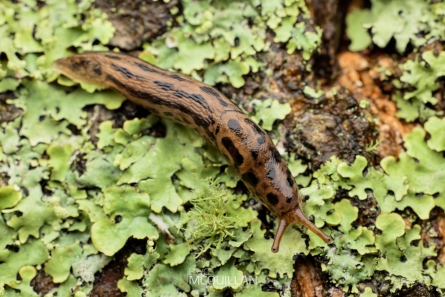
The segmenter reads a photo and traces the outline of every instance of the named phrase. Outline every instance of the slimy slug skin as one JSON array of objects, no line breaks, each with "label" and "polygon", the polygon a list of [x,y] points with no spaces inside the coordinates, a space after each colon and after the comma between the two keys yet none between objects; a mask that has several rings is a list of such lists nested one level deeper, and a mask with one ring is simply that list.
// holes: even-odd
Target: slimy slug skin
[{"label": "slimy slug skin", "polygon": [[194,129],[212,144],[216,146],[229,162],[239,173],[243,182],[255,197],[260,201],[279,218],[279,224],[272,248],[272,252],[278,252],[281,239],[287,227],[292,224],[298,222],[316,234],[327,243],[331,243],[331,238],[325,235],[310,221],[303,215],[301,197],[294,179],[287,166],[266,132],[256,124],[234,104],[214,88],[186,76],[161,69],[132,56],[111,52],[88,52],[54,61],[53,68],[73,80],[79,82],[91,83],[113,88],[123,94],[131,101],[146,108],[155,114]]}]

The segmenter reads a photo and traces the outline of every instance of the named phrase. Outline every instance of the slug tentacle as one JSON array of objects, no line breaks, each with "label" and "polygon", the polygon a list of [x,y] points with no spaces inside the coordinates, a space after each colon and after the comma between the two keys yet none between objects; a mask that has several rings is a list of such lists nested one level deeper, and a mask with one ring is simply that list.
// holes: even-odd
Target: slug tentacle
[{"label": "slug tentacle", "polygon": [[319,229],[309,220],[304,215],[300,208],[295,208],[287,213],[283,216],[278,218],[279,222],[278,228],[274,240],[271,250],[275,253],[279,251],[279,246],[282,238],[287,227],[295,223],[299,223],[304,226],[322,239],[326,243],[328,244],[332,242],[332,239],[326,235]]},{"label": "slug tentacle", "polygon": [[293,177],[267,133],[247,116],[234,104],[214,88],[186,76],[161,69],[134,57],[123,54],[110,52],[89,52],[60,59],[54,62],[53,68],[77,82],[85,82],[113,88],[122,93],[130,100],[148,109],[158,115],[194,129],[218,149],[238,171],[242,180],[255,197],[262,201],[280,220],[278,231],[272,249],[273,253],[278,251],[281,239],[288,225],[298,222],[313,232],[327,243],[331,240],[306,218],[301,210],[301,201],[297,186]]}]

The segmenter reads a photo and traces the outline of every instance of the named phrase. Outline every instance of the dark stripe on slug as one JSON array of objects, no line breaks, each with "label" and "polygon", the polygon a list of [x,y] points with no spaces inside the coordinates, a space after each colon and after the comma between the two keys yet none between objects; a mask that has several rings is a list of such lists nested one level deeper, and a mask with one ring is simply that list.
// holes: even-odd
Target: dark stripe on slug
[{"label": "dark stripe on slug", "polygon": [[245,116],[245,115],[240,109],[238,110],[223,110],[221,113],[220,118],[222,118],[226,113],[233,112],[241,114]]},{"label": "dark stripe on slug", "polygon": [[209,128],[209,127],[214,121],[214,119],[210,117],[203,117],[201,114],[197,113],[180,102],[172,100],[167,100],[158,97],[150,93],[133,88],[128,86],[117,79],[111,75],[107,74],[107,79],[115,84],[119,90],[139,99],[145,100],[153,104],[170,107],[170,108],[179,110],[185,114],[189,115],[194,121],[197,126],[202,126],[207,133]]},{"label": "dark stripe on slug", "polygon": [[209,106],[207,102],[203,96],[199,94],[190,94],[182,90],[180,90],[176,89],[174,94],[176,97],[190,99],[196,102],[201,105],[201,106],[207,110],[211,111],[212,110]]},{"label": "dark stripe on slug", "polygon": [[279,201],[278,197],[276,197],[278,196],[272,193],[268,193],[266,197],[267,197],[267,201],[272,205],[275,206]]},{"label": "dark stripe on slug", "polygon": [[220,104],[224,107],[227,107],[229,104],[225,101],[223,100],[225,99],[219,99]]},{"label": "dark stripe on slug", "polygon": [[287,181],[290,187],[293,187],[294,184],[293,177],[289,169],[288,168],[286,173],[287,177]]},{"label": "dark stripe on slug", "polygon": [[241,155],[231,139],[228,137],[223,137],[222,139],[222,143],[225,148],[228,152],[232,158],[235,166],[237,167],[241,165],[244,161],[244,159],[242,155]]},{"label": "dark stripe on slug", "polygon": [[163,90],[168,91],[175,91],[174,86],[171,84],[166,82],[158,81],[154,81],[155,84]]},{"label": "dark stripe on slug", "polygon": [[170,112],[164,112],[164,115],[167,117],[171,117],[174,115]]},{"label": "dark stripe on slug", "polygon": [[255,174],[252,172],[247,172],[243,174],[242,173],[241,179],[246,182],[255,187],[258,183],[259,181]]},{"label": "dark stripe on slug", "polygon": [[130,71],[126,68],[121,66],[116,65],[112,63],[111,65],[113,69],[114,69],[123,75],[128,78],[140,78],[139,76],[135,75]]},{"label": "dark stripe on slug", "polygon": [[160,112],[158,110],[154,109],[149,109],[151,113],[156,115],[160,116]]},{"label": "dark stripe on slug", "polygon": [[257,136],[257,143],[260,145],[264,144],[266,141],[266,136],[265,134],[258,125],[248,118],[245,118],[244,120],[246,124],[247,124],[252,127],[253,130]]},{"label": "dark stripe on slug", "polygon": [[165,76],[165,74],[160,71],[156,69],[152,68],[146,64],[141,63],[137,62],[134,63],[134,64],[144,71],[148,72],[155,73]]},{"label": "dark stripe on slug", "polygon": [[207,102],[203,96],[199,94],[189,94],[189,97],[187,98],[191,99],[196,102],[200,104],[205,107],[205,108],[209,110],[209,107]]},{"label": "dark stripe on slug", "polygon": [[173,74],[168,76],[176,80],[181,81],[187,81],[186,79],[176,74]]},{"label": "dark stripe on slug", "polygon": [[122,59],[118,56],[113,55],[105,54],[105,57],[115,60],[120,60]]},{"label": "dark stripe on slug", "polygon": [[206,86],[201,86],[200,89],[206,93],[215,97],[219,99],[221,99],[221,97],[217,91],[210,87]]},{"label": "dark stripe on slug", "polygon": [[229,104],[225,101],[223,100],[225,99],[219,99],[220,104],[224,107],[227,107]]},{"label": "dark stripe on slug", "polygon": [[277,163],[280,163],[282,159],[281,155],[280,154],[276,148],[275,147],[271,147],[271,151],[272,155],[275,159]]},{"label": "dark stripe on slug", "polygon": [[226,107],[229,105],[221,96],[216,90],[210,87],[206,86],[201,86],[200,89],[206,93],[214,97],[219,101],[222,106]]},{"label": "dark stripe on slug", "polygon": [[206,133],[211,142],[214,143],[215,141],[215,135],[211,132],[208,130],[206,130]]},{"label": "dark stripe on slug", "polygon": [[173,94],[177,97],[182,98],[186,98],[188,94],[189,93],[184,92],[186,91],[179,90],[175,90],[175,94]]},{"label": "dark stripe on slug", "polygon": [[244,136],[243,129],[239,123],[236,119],[229,119],[228,123],[227,124],[229,128],[233,133],[239,137],[240,137]]}]

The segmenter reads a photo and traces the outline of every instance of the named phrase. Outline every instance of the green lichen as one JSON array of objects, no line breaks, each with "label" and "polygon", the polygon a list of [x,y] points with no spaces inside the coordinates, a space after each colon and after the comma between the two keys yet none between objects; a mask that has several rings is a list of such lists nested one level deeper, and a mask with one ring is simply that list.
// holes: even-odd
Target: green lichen
[{"label": "green lichen", "polygon": [[257,53],[267,51],[270,45],[266,41],[266,33],[269,28],[275,33],[274,42],[285,44],[288,52],[301,51],[305,60],[309,59],[319,46],[321,38],[321,29],[306,24],[311,24],[309,13],[303,1],[299,0],[275,1],[256,0],[227,2],[223,0],[205,1],[182,0],[183,14],[176,17],[179,27],[171,29],[161,38],[145,46],[150,55],[145,54],[140,57],[145,57],[162,68],[178,70],[182,72],[196,77],[202,76],[207,84],[213,85],[217,83],[229,83],[238,88],[243,86],[245,82],[243,76],[251,72],[256,73],[261,65],[256,57]]},{"label": "green lichen", "polygon": [[438,152],[445,151],[445,136],[443,132],[445,129],[445,119],[440,119],[436,117],[430,117],[427,122],[426,122],[424,127],[426,131],[430,134],[431,137],[427,142],[428,147],[433,150]]},{"label": "green lichen", "polygon": [[[276,120],[282,120],[291,112],[291,108],[289,103],[282,104],[275,100],[267,99],[263,101],[257,100],[252,100],[251,103],[255,108],[255,114],[251,115],[251,117],[256,123],[261,125],[265,130],[271,131],[273,124]],[[269,112],[273,109],[273,113]]]},{"label": "green lichen", "polygon": [[108,217],[94,223],[91,228],[91,238],[95,247],[101,252],[108,256],[112,256],[123,247],[128,238],[132,237],[141,239],[145,238],[158,239],[158,233],[151,223],[147,221],[147,217],[150,213],[150,200],[148,195],[144,193],[137,193],[137,190],[131,187],[119,188],[113,187],[107,189],[104,194],[103,208]]},{"label": "green lichen", "polygon": [[414,60],[409,60],[400,67],[405,71],[400,80],[412,87],[416,90],[404,93],[403,97],[399,94],[393,95],[393,100],[396,101],[399,109],[397,116],[408,121],[413,121],[419,118],[423,121],[434,115],[442,113],[432,109],[427,105],[436,105],[438,101],[433,95],[439,89],[440,85],[437,81],[439,78],[443,77],[445,73],[444,69],[445,57],[445,53],[441,52],[436,58],[432,51],[426,51]]},{"label": "green lichen", "polygon": [[379,0],[372,0],[370,9],[355,10],[347,16],[347,34],[351,41],[350,49],[357,51],[366,49],[373,43],[381,48],[385,48],[393,37],[396,42],[396,48],[399,53],[403,53],[409,43],[417,47],[437,39],[443,39],[444,35],[443,30],[445,27],[443,20],[444,12],[444,2],[431,4],[432,1],[416,0],[395,0],[391,1]]},{"label": "green lichen", "polygon": [[[374,0],[370,9],[355,10],[347,16],[347,33],[351,41],[350,49],[358,51],[368,48],[373,43],[382,48],[386,47],[393,38],[396,42],[396,49],[401,53],[405,52],[409,42],[414,46],[415,52],[422,46],[434,41],[444,39],[445,19],[445,2],[430,3],[434,1],[414,0],[398,0],[394,1]],[[438,103],[435,94],[441,84],[437,81],[443,76],[444,55],[442,51],[436,54],[429,50],[418,54],[414,58],[401,65],[402,70],[404,71],[400,81],[396,80],[392,83],[398,88],[407,88],[392,94],[392,99],[397,103],[398,111],[397,116],[410,122],[419,119],[423,121],[434,115],[440,115],[444,113],[432,107]]]},{"label": "green lichen", "polygon": [[[439,154],[429,148],[424,140],[425,131],[417,128],[405,138],[405,145],[408,151],[399,156],[400,160],[397,163],[393,157],[384,158],[381,164],[384,172],[369,168],[367,174],[363,175],[366,164],[365,158],[357,157],[355,163],[350,166],[343,163],[338,164],[337,171],[341,177],[340,181],[336,178],[334,185],[343,180],[346,184],[341,187],[350,190],[349,195],[363,199],[367,198],[366,188],[371,190],[382,212],[377,218],[374,226],[381,231],[381,235],[375,235],[368,229],[362,227],[352,228],[351,223],[357,219],[357,209],[353,207],[345,200],[335,204],[335,211],[342,216],[341,222],[338,230],[344,234],[335,235],[337,251],[330,250],[327,255],[332,261],[325,268],[337,282],[345,286],[354,286],[359,282],[372,278],[374,271],[381,270],[390,273],[393,286],[392,292],[402,284],[412,284],[418,281],[429,283],[434,274],[430,274],[423,266],[424,261],[437,255],[434,246],[425,247],[422,243],[413,246],[412,242],[420,239],[420,228],[417,224],[411,228],[407,227],[401,216],[393,211],[397,209],[403,210],[409,207],[415,212],[420,219],[427,220],[431,209],[436,206],[443,207],[443,201],[442,194],[445,190],[443,181],[445,177],[441,169],[445,163],[445,159]],[[351,254],[351,250],[356,250],[360,256]],[[441,193],[435,199],[431,196],[435,193]],[[313,175],[320,179],[321,175],[317,173]],[[349,278],[345,273],[345,268],[349,273]],[[319,200],[319,205],[325,200]]]}]

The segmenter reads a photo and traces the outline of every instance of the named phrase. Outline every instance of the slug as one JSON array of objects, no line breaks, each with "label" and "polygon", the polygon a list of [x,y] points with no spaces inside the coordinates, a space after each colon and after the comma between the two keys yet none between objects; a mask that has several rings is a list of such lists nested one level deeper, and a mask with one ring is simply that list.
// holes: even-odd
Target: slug
[{"label": "slug", "polygon": [[281,239],[288,226],[298,222],[313,232],[325,242],[330,243],[331,239],[306,218],[302,211],[302,200],[295,181],[285,162],[266,132],[255,123],[237,106],[215,89],[190,77],[161,69],[132,56],[113,52],[88,52],[54,61],[53,68],[74,81],[91,83],[112,88],[123,94],[130,100],[155,114],[194,129],[221,152],[240,174],[241,179],[253,195],[278,217],[279,223],[272,247],[272,252],[278,252]]}]

